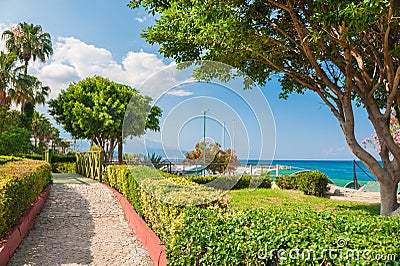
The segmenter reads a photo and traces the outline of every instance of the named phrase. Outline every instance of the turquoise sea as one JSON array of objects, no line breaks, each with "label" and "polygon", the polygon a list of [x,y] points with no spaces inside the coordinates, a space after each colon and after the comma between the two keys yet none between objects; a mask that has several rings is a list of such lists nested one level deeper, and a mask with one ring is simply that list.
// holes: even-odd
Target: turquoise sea
[{"label": "turquoise sea", "polygon": [[[273,160],[272,165],[280,164],[278,165],[292,166],[293,169],[297,168],[302,169],[314,170],[318,170],[326,174],[336,185],[340,186],[344,186],[348,182],[353,180],[353,160],[339,160],[341,161],[330,160]],[[360,167],[356,166],[356,174],[359,181],[362,184],[373,180],[370,178],[375,178],[371,172],[359,161],[356,162]],[[270,165],[272,161],[262,160],[250,160],[244,161],[244,160],[240,163],[255,164],[261,164]],[[363,170],[359,169],[362,168]]]}]

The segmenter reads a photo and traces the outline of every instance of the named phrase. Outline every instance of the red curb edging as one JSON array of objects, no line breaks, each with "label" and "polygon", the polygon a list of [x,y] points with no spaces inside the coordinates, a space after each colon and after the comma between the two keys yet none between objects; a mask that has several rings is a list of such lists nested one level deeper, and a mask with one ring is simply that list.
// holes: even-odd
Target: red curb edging
[{"label": "red curb edging", "polygon": [[121,194],[116,190],[105,184],[102,184],[113,192],[117,199],[118,199],[125,214],[125,216],[130,226],[136,235],[141,241],[148,251],[153,262],[158,266],[167,266],[166,251],[164,244],[163,246],[161,241],[155,233],[149,228],[145,222],[136,212],[133,208],[129,201]]},{"label": "red curb edging", "polygon": [[34,203],[32,203],[21,218],[19,224],[13,227],[9,233],[5,238],[1,240],[0,245],[0,266],[6,266],[15,251],[22,240],[33,226],[35,217],[42,209],[51,189],[51,185],[48,185],[42,192]]}]

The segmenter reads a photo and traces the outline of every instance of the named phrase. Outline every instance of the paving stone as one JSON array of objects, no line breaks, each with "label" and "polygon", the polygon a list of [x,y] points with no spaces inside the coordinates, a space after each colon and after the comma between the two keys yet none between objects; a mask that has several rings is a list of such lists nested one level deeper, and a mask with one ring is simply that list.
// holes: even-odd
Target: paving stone
[{"label": "paving stone", "polygon": [[133,233],[124,217],[120,204],[111,191],[99,183],[75,183],[69,184],[64,182],[60,183],[55,183],[41,213],[36,218],[34,226],[22,242],[8,264],[9,266],[20,265],[127,265],[136,265],[141,266],[154,265],[147,251],[140,241]]}]

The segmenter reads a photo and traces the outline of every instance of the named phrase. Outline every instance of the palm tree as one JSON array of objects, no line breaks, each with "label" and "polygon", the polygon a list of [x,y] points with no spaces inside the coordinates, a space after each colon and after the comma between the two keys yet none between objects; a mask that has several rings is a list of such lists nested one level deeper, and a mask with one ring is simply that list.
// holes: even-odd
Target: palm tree
[{"label": "palm tree", "polygon": [[37,78],[33,76],[27,75],[26,76],[20,75],[16,81],[13,88],[9,89],[9,93],[8,93],[10,97],[16,104],[20,104],[20,112],[22,116],[24,113],[24,108],[26,103],[29,102],[33,104],[33,105],[38,104],[44,104],[47,96],[49,95],[50,89],[48,86],[43,86],[41,82]]},{"label": "palm tree", "polygon": [[39,134],[43,132],[42,128],[44,128],[44,125],[50,124],[48,119],[42,114],[39,114],[41,113],[35,111],[33,115],[32,122],[32,128],[34,136],[35,143],[34,146],[37,147],[37,141],[39,137]]},{"label": "palm tree", "polygon": [[59,135],[60,133],[58,129],[52,126],[51,126],[48,138],[48,141],[51,141],[51,149],[55,150],[55,143],[58,138],[59,140]]},{"label": "palm tree", "polygon": [[18,57],[12,52],[8,53],[4,53],[2,50],[0,53],[0,106],[8,106],[11,104],[11,100],[7,93],[8,88],[12,87],[12,85],[15,81],[18,74],[22,69],[22,66],[18,67],[16,64]]},{"label": "palm tree", "polygon": [[62,140],[58,143],[58,145],[61,149],[63,154],[65,154],[66,149],[70,147],[70,143],[68,141]]},{"label": "palm tree", "polygon": [[10,52],[14,52],[19,58],[24,65],[24,74],[26,77],[28,70],[28,65],[30,60],[36,61],[36,58],[39,58],[43,63],[53,52],[50,34],[42,31],[42,27],[39,25],[28,24],[27,22],[23,22],[9,30],[4,31],[2,35],[2,39],[6,41],[6,47]]}]

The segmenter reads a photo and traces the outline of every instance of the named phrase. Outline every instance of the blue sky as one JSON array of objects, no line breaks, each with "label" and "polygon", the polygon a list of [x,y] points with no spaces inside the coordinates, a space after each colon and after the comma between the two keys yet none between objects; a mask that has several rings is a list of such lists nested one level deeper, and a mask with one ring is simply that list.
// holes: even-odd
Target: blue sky
[{"label": "blue sky", "polygon": [[[126,5],[129,1],[89,0],[1,0],[0,5],[0,28],[1,32],[22,21],[43,25],[43,29],[51,34],[55,53],[46,63],[31,63],[30,73],[38,76],[44,83],[52,88],[51,97],[56,97],[59,91],[67,87],[69,83],[94,75],[102,75],[116,81],[138,87],[152,75],[172,65],[174,60],[163,58],[157,51],[159,47],[147,44],[145,40],[140,38],[140,32],[154,22],[154,18],[141,9],[131,10]],[[227,130],[226,145],[232,145],[232,135],[235,134],[235,141],[239,156],[253,158],[259,155],[261,141],[276,143],[275,159],[354,159],[353,155],[348,148],[338,123],[329,110],[316,95],[310,92],[303,95],[291,95],[287,101],[278,99],[280,86],[274,79],[261,89],[268,102],[264,110],[271,109],[275,123],[276,136],[260,136],[257,132],[257,122],[268,124],[271,120],[263,121],[263,114],[253,121],[249,118],[252,114],[225,94],[209,90],[201,90],[194,84],[173,88],[172,93],[159,98],[158,103],[166,109],[165,114],[175,111],[174,104],[182,108],[188,103],[193,103],[187,109],[193,111],[193,119],[186,119],[180,130],[180,137],[176,138],[174,127],[166,125],[164,135],[150,134],[141,140],[147,140],[147,145],[153,145],[152,149],[157,149],[156,140],[162,136],[164,140],[173,137],[183,151],[202,138],[202,122],[201,111],[209,105],[207,136],[222,143],[222,121],[225,121]],[[374,132],[363,109],[356,109],[357,136],[360,141]],[[217,108],[218,99],[242,114],[236,117],[229,112]],[[161,93],[149,87],[141,92],[156,98]],[[188,113],[182,110],[174,114],[176,118]],[[237,121],[235,132],[233,134],[233,120]],[[40,111],[46,113],[46,107],[39,107]],[[4,49],[4,44],[0,42],[0,49]],[[213,100],[204,100],[207,96]],[[251,143],[251,148],[246,147]]]}]

